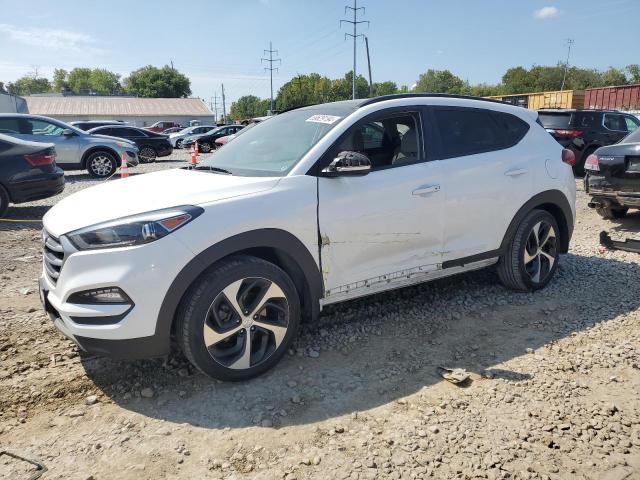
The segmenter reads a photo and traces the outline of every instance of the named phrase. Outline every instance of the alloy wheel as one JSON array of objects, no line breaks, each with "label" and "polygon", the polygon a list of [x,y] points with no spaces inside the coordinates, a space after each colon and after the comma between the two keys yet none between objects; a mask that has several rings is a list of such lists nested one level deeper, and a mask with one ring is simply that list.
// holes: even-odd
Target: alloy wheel
[{"label": "alloy wheel", "polygon": [[269,359],[284,340],[289,324],[289,304],[283,291],[276,283],[264,278],[244,278],[228,285],[214,299],[207,312],[204,324],[204,343],[211,357],[222,366],[232,369],[249,369]]},{"label": "alloy wheel", "polygon": [[100,155],[95,157],[91,161],[90,167],[93,173],[97,176],[102,177],[106,176],[110,174],[112,169],[112,159],[104,155]]},{"label": "alloy wheel", "polygon": [[528,236],[524,251],[524,268],[531,281],[535,283],[541,283],[545,281],[552,271],[558,255],[556,231],[553,226],[542,219],[534,225]]},{"label": "alloy wheel", "polygon": [[209,153],[211,150],[211,145],[205,142],[204,142],[199,145],[199,150],[200,150],[204,153]]},{"label": "alloy wheel", "polygon": [[140,151],[138,155],[140,159],[143,163],[149,162],[154,160],[156,156],[155,151],[150,147],[143,147]]},{"label": "alloy wheel", "polygon": [[183,140],[182,139],[178,139],[176,142],[176,148],[182,148],[182,144]]}]

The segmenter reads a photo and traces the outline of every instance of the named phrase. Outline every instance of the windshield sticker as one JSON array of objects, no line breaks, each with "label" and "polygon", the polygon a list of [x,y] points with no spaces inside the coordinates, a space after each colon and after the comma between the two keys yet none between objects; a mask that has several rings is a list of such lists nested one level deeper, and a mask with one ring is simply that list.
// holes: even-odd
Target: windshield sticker
[{"label": "windshield sticker", "polygon": [[326,115],[314,115],[309,118],[305,121],[310,122],[328,124],[332,124],[339,120],[341,118],[340,116]]}]

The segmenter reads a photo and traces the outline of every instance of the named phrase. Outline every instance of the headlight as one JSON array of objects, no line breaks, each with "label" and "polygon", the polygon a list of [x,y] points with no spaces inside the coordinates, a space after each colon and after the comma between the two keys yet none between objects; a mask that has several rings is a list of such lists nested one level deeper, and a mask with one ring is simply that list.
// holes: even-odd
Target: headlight
[{"label": "headlight", "polygon": [[78,230],[65,235],[78,250],[85,250],[133,246],[149,243],[162,238],[185,225],[205,211],[201,208],[194,206],[180,206],[127,217],[95,225]]}]

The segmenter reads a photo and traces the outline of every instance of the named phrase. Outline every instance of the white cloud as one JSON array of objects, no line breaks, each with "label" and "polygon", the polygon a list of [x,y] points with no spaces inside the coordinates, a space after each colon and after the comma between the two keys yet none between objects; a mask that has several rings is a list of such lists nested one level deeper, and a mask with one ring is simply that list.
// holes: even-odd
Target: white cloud
[{"label": "white cloud", "polygon": [[32,46],[54,50],[82,51],[95,53],[100,50],[91,46],[96,42],[91,36],[87,34],[66,30],[31,27],[20,27],[8,24],[0,23],[0,34],[6,34],[11,40]]},{"label": "white cloud", "polygon": [[559,15],[560,11],[557,7],[553,6],[546,6],[538,10],[535,10],[533,13],[534,18],[542,20],[555,17]]}]

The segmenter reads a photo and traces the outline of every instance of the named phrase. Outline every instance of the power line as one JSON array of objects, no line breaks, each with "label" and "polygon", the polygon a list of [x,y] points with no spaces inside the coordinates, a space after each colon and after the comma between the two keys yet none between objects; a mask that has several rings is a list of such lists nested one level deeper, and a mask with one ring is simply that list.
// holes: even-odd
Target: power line
[{"label": "power line", "polygon": [[264,67],[264,70],[270,72],[270,110],[272,113],[274,109],[273,90],[273,70],[278,71],[278,67],[273,67],[274,62],[280,62],[281,65],[281,59],[278,58],[274,59],[273,56],[274,52],[278,56],[278,51],[272,49],[272,43],[270,40],[270,46],[268,50],[264,50],[264,54],[269,54],[269,58],[261,58],[261,62],[265,61],[269,63],[269,67]]},{"label": "power line", "polygon": [[364,37],[364,34],[357,34],[357,28],[358,24],[365,23],[369,26],[370,22],[368,21],[358,21],[357,19],[358,11],[365,13],[365,7],[357,7],[357,0],[354,0],[354,7],[345,6],[345,15],[349,9],[353,12],[353,20],[349,20],[343,19],[340,20],[340,26],[343,22],[346,23],[352,24],[353,28],[353,34],[345,33],[345,40],[347,36],[353,37],[353,68],[352,91],[352,99],[356,99],[356,41],[358,37]]},{"label": "power line", "polygon": [[569,60],[571,51],[571,48],[574,42],[574,40],[570,38],[567,41],[568,48],[567,57],[565,64],[563,79],[561,87],[561,91],[564,90],[565,83],[569,64]]}]

